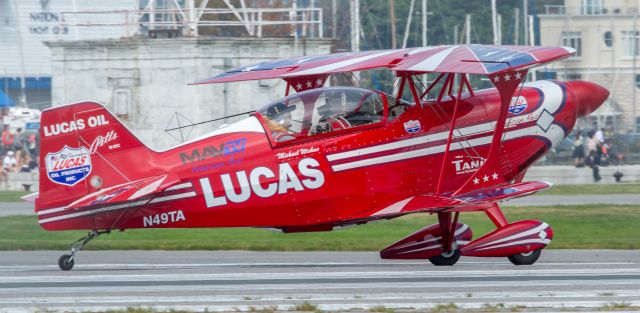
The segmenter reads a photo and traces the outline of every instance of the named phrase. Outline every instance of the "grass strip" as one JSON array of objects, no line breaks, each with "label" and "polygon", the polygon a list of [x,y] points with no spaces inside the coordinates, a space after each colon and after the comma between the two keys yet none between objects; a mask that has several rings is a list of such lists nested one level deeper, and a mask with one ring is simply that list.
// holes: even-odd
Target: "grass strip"
[{"label": "grass strip", "polygon": [[[87,249],[94,250],[241,250],[268,251],[377,251],[419,229],[436,222],[435,215],[414,214],[388,221],[382,221],[331,232],[284,234],[267,230],[246,228],[206,229],[133,229],[104,236],[89,244]],[[547,221],[552,227],[556,235],[549,248],[568,249],[640,249],[640,234],[637,230],[638,215],[640,217],[640,205],[584,205],[580,206],[534,207],[505,208],[505,214],[510,221],[533,219]],[[86,234],[85,231],[46,232],[40,228],[35,216],[11,216],[0,218],[0,250],[65,250],[74,241]],[[476,238],[494,229],[488,218],[481,212],[462,213],[459,221],[470,225]]]},{"label": "grass strip", "polygon": [[22,201],[21,197],[31,193],[33,192],[15,191],[0,191],[0,202],[24,202]]},{"label": "grass strip", "polygon": [[621,183],[617,184],[595,184],[573,185],[555,185],[548,189],[537,194],[544,195],[595,195],[618,194],[640,194],[640,183]]}]

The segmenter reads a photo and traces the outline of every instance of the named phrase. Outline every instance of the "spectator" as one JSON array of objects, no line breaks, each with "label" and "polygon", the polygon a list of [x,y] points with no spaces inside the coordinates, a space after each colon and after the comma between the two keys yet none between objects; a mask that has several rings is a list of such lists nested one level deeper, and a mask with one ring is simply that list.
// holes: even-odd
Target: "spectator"
[{"label": "spectator", "polygon": [[40,144],[40,133],[39,130],[36,134],[35,139],[35,157],[32,158],[38,162],[39,162]]},{"label": "spectator", "polygon": [[579,168],[580,167],[584,167],[584,160],[585,156],[584,145],[584,140],[579,130],[576,134],[576,137],[574,143],[573,151],[574,165]]},{"label": "spectator", "polygon": [[38,158],[36,147],[37,143],[36,142],[36,134],[33,134],[28,137],[26,145],[27,149],[32,160],[34,160]]},{"label": "spectator", "polygon": [[[22,159],[24,144],[23,139],[24,141],[22,130],[22,128],[17,128],[14,138],[13,151],[15,151],[15,158],[20,162]],[[23,163],[19,163],[17,168],[20,168],[22,164]]]},{"label": "spectator", "polygon": [[604,128],[600,128],[595,134],[596,139],[598,140],[598,144],[601,145],[603,145],[605,143]]},{"label": "spectator", "polygon": [[15,157],[15,153],[12,151],[8,151],[3,161],[3,168],[5,173],[11,172],[15,172],[17,167],[17,161]]},{"label": "spectator", "polygon": [[587,141],[587,153],[586,164],[589,166],[595,165],[599,165],[600,161],[600,155],[601,151],[599,148],[598,140],[595,135],[595,132],[591,131],[588,134],[589,138]]},{"label": "spectator", "polygon": [[3,152],[5,152],[9,151],[13,148],[14,140],[14,135],[10,132],[9,127],[8,125],[4,125],[2,135],[2,142]]},{"label": "spectator", "polygon": [[594,182],[598,183],[601,179],[601,177],[599,174],[599,166],[593,161],[595,158],[595,152],[591,151],[589,155],[587,156],[585,164],[591,168],[594,181]]},{"label": "spectator", "polygon": [[28,165],[31,172],[32,171],[37,170],[38,166],[38,165],[37,161],[36,161],[32,159],[31,160]]},{"label": "spectator", "polygon": [[31,170],[29,166],[31,159],[28,153],[27,153],[22,152],[20,157],[19,159],[16,153],[16,158],[18,162],[17,169],[21,172],[30,172]]}]

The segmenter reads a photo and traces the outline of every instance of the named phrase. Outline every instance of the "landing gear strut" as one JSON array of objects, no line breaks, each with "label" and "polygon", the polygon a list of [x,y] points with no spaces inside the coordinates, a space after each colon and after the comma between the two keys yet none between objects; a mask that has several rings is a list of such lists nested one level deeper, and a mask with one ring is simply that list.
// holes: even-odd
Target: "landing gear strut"
[{"label": "landing gear strut", "polygon": [[101,231],[91,230],[86,236],[81,238],[71,245],[70,254],[66,254],[61,256],[58,260],[58,264],[61,270],[68,271],[72,269],[74,265],[74,260],[75,254],[84,248],[88,243],[102,234],[106,234],[110,233],[110,230],[105,231]]},{"label": "landing gear strut", "polygon": [[441,232],[443,252],[439,255],[429,258],[429,260],[433,265],[440,266],[451,266],[457,263],[461,255],[460,250],[458,249],[455,237],[455,232],[459,214],[457,211],[453,217],[453,223],[452,221],[452,213],[438,213],[438,218]]}]

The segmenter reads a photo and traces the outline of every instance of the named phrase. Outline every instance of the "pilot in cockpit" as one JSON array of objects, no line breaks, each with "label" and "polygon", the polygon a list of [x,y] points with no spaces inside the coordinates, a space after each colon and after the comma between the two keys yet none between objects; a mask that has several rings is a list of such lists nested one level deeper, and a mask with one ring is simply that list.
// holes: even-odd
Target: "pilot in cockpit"
[{"label": "pilot in cockpit", "polygon": [[350,123],[345,117],[349,112],[346,103],[340,99],[334,99],[327,97],[324,104],[318,107],[318,111],[320,118],[315,130],[316,133],[321,133],[348,128],[352,125]]},{"label": "pilot in cockpit", "polygon": [[292,119],[291,112],[295,110],[295,105],[287,106],[283,103],[276,103],[276,104],[268,108],[266,114],[266,122],[271,132],[273,139],[277,142],[281,142],[296,139],[291,133],[290,129],[292,125],[291,123]]}]

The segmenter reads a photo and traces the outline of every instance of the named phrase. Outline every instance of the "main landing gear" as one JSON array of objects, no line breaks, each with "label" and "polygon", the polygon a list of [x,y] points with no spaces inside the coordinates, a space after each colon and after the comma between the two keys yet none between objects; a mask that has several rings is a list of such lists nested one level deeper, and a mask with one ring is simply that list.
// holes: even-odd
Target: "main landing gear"
[{"label": "main landing gear", "polygon": [[508,223],[498,205],[494,204],[491,208],[481,207],[477,209],[484,211],[496,226],[495,230],[481,237],[472,240],[473,234],[468,225],[458,223],[458,213],[438,212],[438,223],[426,227],[414,233],[382,250],[380,254],[383,259],[428,259],[434,266],[453,266],[461,256],[488,257],[506,257],[515,265],[530,265],[535,263],[541,255],[541,250],[549,244],[553,236],[553,231],[547,223],[541,221],[529,220]]},{"label": "main landing gear", "polygon": [[101,235],[110,233],[110,230],[105,231],[101,231],[91,230],[86,236],[81,238],[71,245],[70,254],[66,254],[61,256],[58,260],[58,264],[61,270],[68,271],[72,269],[74,265],[74,260],[75,254],[81,250],[91,241]]},{"label": "main landing gear", "polygon": [[451,266],[457,263],[461,255],[460,251],[456,248],[455,249],[448,252],[443,252],[442,254],[429,258],[429,260],[433,265],[440,266]]},{"label": "main landing gear", "polygon": [[538,259],[540,257],[542,248],[523,253],[517,254],[515,254],[508,256],[509,261],[515,265],[531,265],[535,263]]}]

